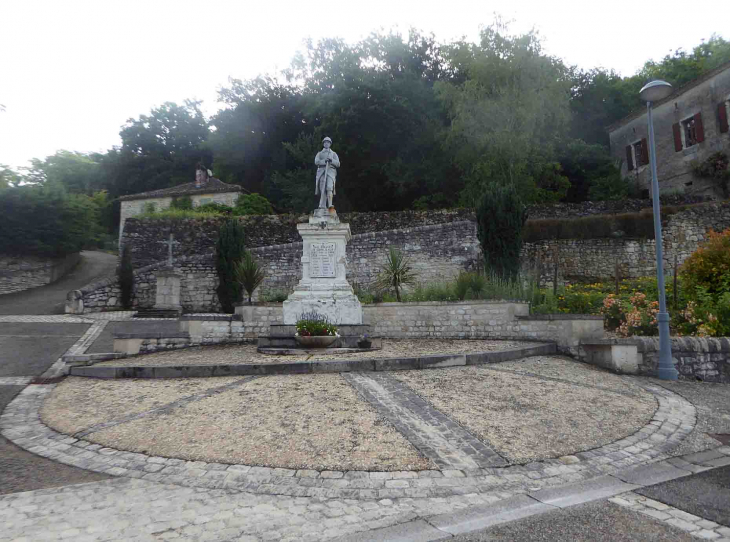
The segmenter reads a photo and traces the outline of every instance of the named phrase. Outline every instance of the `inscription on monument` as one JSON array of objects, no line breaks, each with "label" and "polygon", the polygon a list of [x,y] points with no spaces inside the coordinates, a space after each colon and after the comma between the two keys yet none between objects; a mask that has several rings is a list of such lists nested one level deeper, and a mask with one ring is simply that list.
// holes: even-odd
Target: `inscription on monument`
[{"label": "inscription on monument", "polygon": [[310,250],[310,277],[335,277],[336,273],[335,264],[335,257],[336,243],[329,243],[324,242],[320,243],[312,243]]}]

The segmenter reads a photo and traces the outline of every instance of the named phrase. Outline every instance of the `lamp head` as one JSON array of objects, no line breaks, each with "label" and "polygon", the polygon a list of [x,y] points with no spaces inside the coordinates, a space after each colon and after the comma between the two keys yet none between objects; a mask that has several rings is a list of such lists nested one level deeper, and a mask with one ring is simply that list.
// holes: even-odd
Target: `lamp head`
[{"label": "lamp head", "polygon": [[672,85],[665,81],[661,80],[655,80],[646,84],[640,91],[640,97],[642,101],[649,102],[657,102],[667,97],[672,93],[673,89]]}]

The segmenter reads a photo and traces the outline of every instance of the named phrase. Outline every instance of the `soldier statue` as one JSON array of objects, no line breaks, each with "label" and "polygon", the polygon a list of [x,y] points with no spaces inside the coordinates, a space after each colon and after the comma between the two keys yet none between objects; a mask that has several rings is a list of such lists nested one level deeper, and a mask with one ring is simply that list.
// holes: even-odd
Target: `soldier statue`
[{"label": "soldier statue", "polygon": [[333,208],[333,197],[336,193],[336,188],[335,190],[337,170],[340,166],[340,162],[337,154],[330,149],[332,141],[328,136],[323,139],[323,150],[319,151],[315,158],[315,163],[317,167],[315,186],[315,195],[320,195],[319,209]]}]

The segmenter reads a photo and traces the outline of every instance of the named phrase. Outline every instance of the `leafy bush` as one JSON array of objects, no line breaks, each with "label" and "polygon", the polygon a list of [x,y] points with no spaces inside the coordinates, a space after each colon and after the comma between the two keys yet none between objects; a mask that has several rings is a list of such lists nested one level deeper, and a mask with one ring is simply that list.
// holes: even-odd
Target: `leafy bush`
[{"label": "leafy bush", "polygon": [[271,203],[265,197],[260,195],[257,192],[252,194],[244,194],[240,195],[234,208],[234,214],[238,216],[249,215],[265,215],[274,214]]},{"label": "leafy bush", "polygon": [[410,285],[415,283],[416,279],[416,275],[412,271],[408,258],[401,253],[398,249],[391,247],[387,257],[385,263],[380,266],[380,271],[375,283],[376,288],[383,290],[394,288],[398,303],[402,301],[401,290],[404,285]]},{"label": "leafy bush", "polygon": [[156,220],[171,219],[175,220],[190,219],[201,219],[219,217],[225,216],[225,214],[219,211],[210,209],[201,209],[197,207],[192,210],[169,208],[164,209],[160,211],[144,212],[138,218],[143,218]]},{"label": "leafy bush", "polygon": [[513,279],[518,276],[520,267],[520,250],[522,246],[523,229],[527,218],[526,208],[520,199],[514,186],[491,183],[487,188],[476,211],[478,237],[482,248],[486,269],[506,279]]},{"label": "leafy bush", "polygon": [[185,195],[187,196],[177,197],[173,198],[171,203],[170,208],[182,210],[193,210],[193,204],[192,199],[189,195]]},{"label": "leafy bush", "polygon": [[284,290],[272,290],[265,293],[261,297],[264,302],[275,303],[286,301],[288,299],[289,293]]},{"label": "leafy bush", "polygon": [[708,234],[708,239],[690,257],[686,259],[681,268],[681,274],[684,286],[690,292],[702,287],[707,293],[719,295],[730,291],[730,228],[721,233],[717,233],[711,230]]},{"label": "leafy bush", "polygon": [[696,175],[702,178],[706,178],[713,179],[722,189],[725,197],[730,196],[730,161],[726,153],[720,151],[714,153],[700,163],[693,164],[693,170]]},{"label": "leafy bush", "polygon": [[[638,213],[628,213],[612,215],[598,215],[586,217],[567,219],[537,219],[526,222],[523,233],[525,242],[534,242],[552,239],[580,239],[611,238],[620,237],[654,239],[654,227],[652,209],[644,209]],[[685,205],[675,207],[663,207],[661,212],[664,219],[687,208]]]},{"label": "leafy bush", "polygon": [[104,236],[100,224],[100,215],[99,198],[78,194],[68,194],[63,187],[56,185],[49,186],[24,186],[6,189],[0,192],[0,254],[31,255],[46,257],[58,257],[79,251],[85,248],[97,246]]},{"label": "leafy bush", "polygon": [[131,248],[127,245],[123,245],[121,252],[120,264],[118,270],[118,280],[120,288],[120,299],[122,307],[127,310],[132,309],[132,302],[134,279],[132,261],[132,253]]},{"label": "leafy bush", "polygon": [[487,280],[483,274],[475,272],[461,272],[455,282],[455,290],[456,296],[459,300],[472,299],[482,299]]},{"label": "leafy bush", "polygon": [[242,260],[236,263],[234,271],[235,275],[237,281],[248,294],[248,304],[251,305],[251,298],[254,291],[258,288],[265,278],[265,273],[263,269],[253,257],[249,251],[246,251]]},{"label": "leafy bush", "polygon": [[243,226],[236,218],[226,220],[220,229],[216,247],[216,265],[219,282],[217,289],[217,295],[224,313],[233,313],[235,309],[235,304],[241,300],[242,294],[242,288],[236,277],[236,264],[243,259],[246,253],[245,244],[245,231]]},{"label": "leafy bush", "polygon": [[194,211],[200,213],[213,214],[217,214],[222,216],[227,215],[231,215],[233,212],[233,208],[224,204],[213,202],[204,204],[194,207]]},{"label": "leafy bush", "polygon": [[308,313],[303,313],[296,323],[296,328],[298,336],[332,336],[337,334],[338,327],[330,323],[326,317],[315,312],[310,312]]}]

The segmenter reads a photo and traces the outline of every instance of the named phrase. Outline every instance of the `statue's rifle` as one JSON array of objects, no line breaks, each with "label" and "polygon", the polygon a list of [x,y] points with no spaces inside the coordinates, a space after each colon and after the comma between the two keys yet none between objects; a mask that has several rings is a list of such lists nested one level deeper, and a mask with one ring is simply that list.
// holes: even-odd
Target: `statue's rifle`
[{"label": "statue's rifle", "polygon": [[[328,175],[329,163],[329,159],[325,159],[325,170],[323,180],[324,178],[324,185],[320,187],[321,193],[326,194],[326,190]],[[330,156],[330,152],[328,148],[328,156]]]}]

